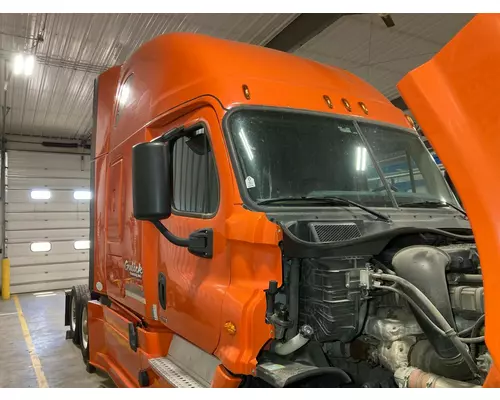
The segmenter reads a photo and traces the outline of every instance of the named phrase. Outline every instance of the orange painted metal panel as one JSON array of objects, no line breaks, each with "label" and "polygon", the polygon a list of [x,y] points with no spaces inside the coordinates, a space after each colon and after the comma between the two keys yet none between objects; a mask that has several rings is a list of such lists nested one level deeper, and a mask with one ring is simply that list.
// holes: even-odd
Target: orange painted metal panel
[{"label": "orange painted metal panel", "polygon": [[236,388],[240,385],[242,380],[240,377],[236,377],[229,374],[225,368],[221,366],[218,366],[215,372],[211,387],[216,388]]},{"label": "orange painted metal panel", "polygon": [[[366,82],[343,70],[260,47],[189,34],[172,34],[159,37],[142,46],[122,67],[116,67],[99,76],[103,90],[99,92],[97,131],[98,154],[109,153],[96,164],[96,216],[94,281],[104,280],[104,292],[123,306],[104,311],[94,310],[96,317],[90,318],[92,341],[96,336],[99,350],[91,351],[91,359],[111,371],[122,386],[129,386],[146,359],[153,354],[167,355],[169,341],[162,348],[159,341],[170,337],[172,331],[209,353],[215,354],[226,368],[234,374],[252,374],[255,368],[257,354],[273,335],[270,325],[265,324],[265,294],[270,279],[281,283],[282,273],[279,228],[262,213],[251,212],[243,208],[221,123],[228,110],[239,105],[260,105],[301,109],[325,113],[349,115],[410,127],[403,113]],[[150,223],[136,221],[132,214],[131,151],[133,145],[153,139],[179,125],[190,126],[200,122],[207,125],[217,169],[220,188],[220,204],[215,216],[203,219],[174,214],[163,223],[177,236],[186,237],[195,229],[210,228],[214,230],[214,258],[201,259],[166,241]],[[133,320],[143,318],[148,326],[146,348],[141,338],[139,353],[130,354],[125,323]],[[116,119],[116,95],[122,88],[116,86],[131,76],[129,97]],[[167,278],[167,310],[160,309],[158,299],[158,275],[161,271]],[[140,263],[144,269],[141,277],[131,276],[124,268],[125,261]],[[236,382],[217,370],[215,385],[226,386]],[[121,174],[114,174],[112,166],[121,159]],[[352,106],[349,111],[342,102],[345,97]],[[158,307],[158,321],[152,312],[154,306]],[[369,111],[366,115],[359,103],[363,102]],[[242,86],[247,84],[249,92],[246,96]],[[155,380],[154,386],[163,386],[161,380]],[[127,289],[133,291],[136,296],[127,296]],[[152,333],[158,334],[153,345]],[[120,194],[113,193],[117,186]]]},{"label": "orange painted metal panel", "polygon": [[500,196],[500,169],[498,165],[500,142],[500,119],[498,109],[498,95],[500,88],[498,69],[500,62],[500,14],[495,14],[477,15],[431,60],[405,76],[398,85],[403,97],[448,171],[468,214],[476,240],[481,259],[482,274],[484,278],[486,343],[496,365],[500,365],[500,270],[500,210],[498,203]]}]

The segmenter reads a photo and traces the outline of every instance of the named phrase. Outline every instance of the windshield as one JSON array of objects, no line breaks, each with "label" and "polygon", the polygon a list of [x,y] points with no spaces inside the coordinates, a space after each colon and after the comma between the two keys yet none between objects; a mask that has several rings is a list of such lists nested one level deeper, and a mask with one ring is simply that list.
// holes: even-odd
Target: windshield
[{"label": "windshield", "polygon": [[[456,204],[438,167],[425,147],[418,137],[406,131],[364,122],[358,124],[351,120],[296,112],[254,110],[246,109],[235,112],[229,117],[229,129],[238,162],[244,177],[244,184],[252,201],[259,202],[276,198],[291,198],[341,196],[368,206],[393,207],[395,201],[402,204],[427,201],[444,201]],[[387,191],[387,184],[390,188],[391,194]]]}]

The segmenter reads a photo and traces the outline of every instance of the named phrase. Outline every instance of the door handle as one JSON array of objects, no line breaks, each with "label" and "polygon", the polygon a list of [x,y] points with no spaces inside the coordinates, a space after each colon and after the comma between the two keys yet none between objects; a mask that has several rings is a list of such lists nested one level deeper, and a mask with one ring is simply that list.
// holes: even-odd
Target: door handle
[{"label": "door handle", "polygon": [[164,274],[160,272],[158,280],[158,296],[160,305],[165,311],[166,307],[166,278]]}]

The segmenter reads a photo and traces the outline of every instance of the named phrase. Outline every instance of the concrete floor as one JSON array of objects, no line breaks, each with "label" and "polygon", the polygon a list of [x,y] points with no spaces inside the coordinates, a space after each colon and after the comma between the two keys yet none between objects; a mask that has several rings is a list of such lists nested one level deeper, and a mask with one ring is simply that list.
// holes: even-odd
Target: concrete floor
[{"label": "concrete floor", "polygon": [[[64,326],[64,292],[55,290],[54,294],[45,294],[41,295],[29,294],[19,295],[17,308],[15,296],[6,301],[0,300],[0,388],[56,387],[67,388],[85,388],[114,387],[112,381],[106,376],[99,373],[90,374],[86,371],[79,348],[74,345],[71,340],[65,340],[65,333],[68,328]],[[18,308],[23,309],[20,314]]]}]

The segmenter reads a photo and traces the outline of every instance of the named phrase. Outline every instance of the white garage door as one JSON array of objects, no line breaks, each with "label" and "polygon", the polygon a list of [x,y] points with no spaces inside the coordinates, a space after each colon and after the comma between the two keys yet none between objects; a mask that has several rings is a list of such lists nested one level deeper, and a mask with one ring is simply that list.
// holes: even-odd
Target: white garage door
[{"label": "white garage door", "polygon": [[69,288],[75,284],[88,282],[89,197],[90,173],[89,156],[85,155],[18,151],[10,150],[7,155],[6,232],[6,252],[11,264],[11,293],[34,292]]}]

